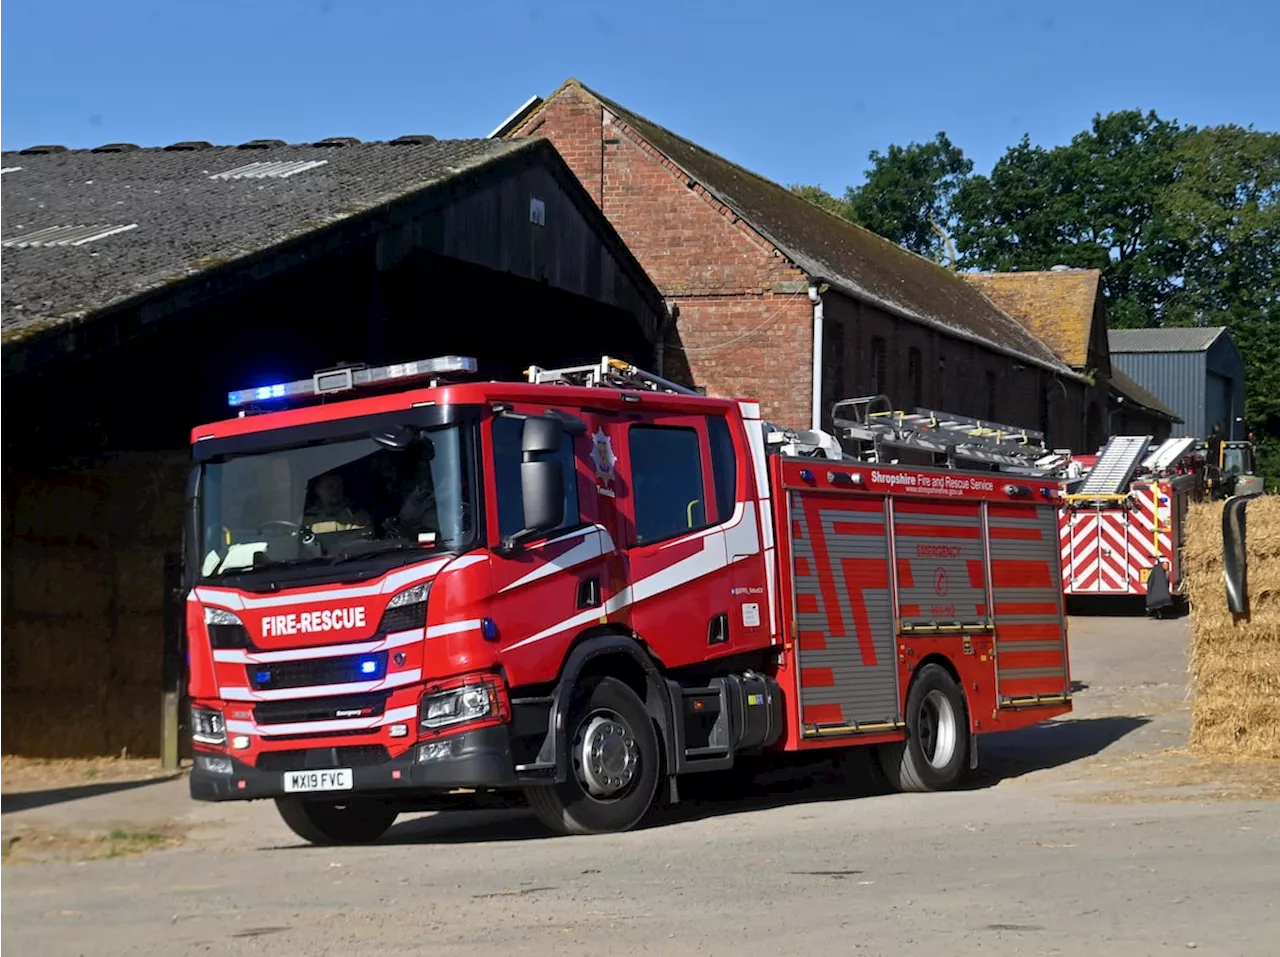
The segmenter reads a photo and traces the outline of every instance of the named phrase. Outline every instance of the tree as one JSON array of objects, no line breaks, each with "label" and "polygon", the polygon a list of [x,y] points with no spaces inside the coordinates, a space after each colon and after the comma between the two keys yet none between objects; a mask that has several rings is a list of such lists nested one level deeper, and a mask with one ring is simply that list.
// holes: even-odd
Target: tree
[{"label": "tree", "polygon": [[[1260,472],[1273,484],[1280,479],[1280,134],[1233,126],[1182,127],[1151,112],[1132,110],[1095,115],[1089,127],[1064,145],[1044,149],[1025,136],[996,162],[988,175],[972,175],[971,165],[942,132],[931,141],[873,153],[865,184],[845,191],[846,216],[913,251],[940,258],[945,246],[941,233],[954,237],[960,266],[1000,271],[1046,269],[1058,264],[1101,269],[1111,326],[1228,325],[1247,368],[1246,420],[1258,443]],[[824,192],[824,204],[839,201]]]},{"label": "tree", "polygon": [[1246,365],[1246,426],[1256,435],[1260,472],[1275,480],[1280,477],[1280,135],[1229,125],[1189,131],[1176,152],[1177,172],[1173,182],[1158,191],[1157,218],[1166,241],[1160,264],[1175,284],[1164,309],[1164,323],[1172,325],[1228,325]]},{"label": "tree", "polygon": [[976,176],[965,182],[955,198],[955,212],[960,225],[956,240],[965,264],[993,270],[1046,269],[1058,264],[1101,270],[1114,326],[1152,325],[1171,291],[1163,247],[1168,240],[1158,222],[1156,203],[1160,191],[1173,183],[1177,168],[1176,153],[1184,132],[1173,122],[1162,120],[1153,112],[1125,111],[1095,116],[1090,129],[1075,136],[1069,144],[1047,150],[1024,139],[997,161],[990,177]]},{"label": "tree", "polygon": [[806,184],[792,184],[789,188],[792,192],[813,203],[837,215],[848,218],[848,210],[846,204],[841,200],[820,187]]},{"label": "tree", "polygon": [[905,147],[891,145],[885,154],[873,150],[869,155],[871,166],[862,185],[847,190],[845,197],[849,218],[878,234],[920,254],[942,262],[954,262],[955,254],[949,243],[953,228],[952,200],[974,166],[942,131],[932,140],[923,144],[914,142]]}]

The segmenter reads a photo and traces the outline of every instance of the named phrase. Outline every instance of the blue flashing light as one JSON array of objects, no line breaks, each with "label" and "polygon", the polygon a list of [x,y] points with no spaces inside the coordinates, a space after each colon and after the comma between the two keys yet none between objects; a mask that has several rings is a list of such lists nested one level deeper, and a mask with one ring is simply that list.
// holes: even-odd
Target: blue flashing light
[{"label": "blue flashing light", "polygon": [[234,408],[258,402],[290,398],[301,399],[348,391],[362,387],[381,385],[398,380],[408,381],[426,377],[473,375],[479,370],[476,360],[470,357],[442,356],[431,359],[395,364],[371,369],[360,366],[321,371],[309,378],[228,392],[228,404]]},{"label": "blue flashing light", "polygon": [[360,663],[360,672],[365,675],[370,675],[375,674],[378,668],[378,664],[376,660],[365,660]]},{"label": "blue flashing light", "polygon": [[487,617],[481,620],[481,630],[483,638],[490,641],[496,640],[498,636],[498,629],[496,623],[493,619]]},{"label": "blue flashing light", "polygon": [[261,684],[269,682],[271,677],[270,671],[259,671],[255,673],[255,682]]}]

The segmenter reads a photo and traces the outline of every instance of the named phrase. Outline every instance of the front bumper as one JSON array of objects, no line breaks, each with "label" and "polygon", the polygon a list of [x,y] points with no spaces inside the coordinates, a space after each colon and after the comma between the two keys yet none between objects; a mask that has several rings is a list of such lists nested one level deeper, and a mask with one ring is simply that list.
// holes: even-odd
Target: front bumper
[{"label": "front bumper", "polygon": [[[511,788],[519,786],[511,751],[508,725],[500,725],[433,739],[428,743],[449,742],[448,752],[424,762],[416,761],[420,745],[415,744],[399,756],[377,764],[352,767],[352,790],[309,792],[305,795],[329,800],[356,794],[368,795],[412,791],[430,791],[460,788]],[[213,773],[198,766],[193,767],[189,780],[192,799],[212,802],[272,798],[284,795],[284,770],[259,770],[232,757],[232,774]],[[345,766],[327,759],[328,747],[309,752],[303,766],[290,770],[320,770]]]}]

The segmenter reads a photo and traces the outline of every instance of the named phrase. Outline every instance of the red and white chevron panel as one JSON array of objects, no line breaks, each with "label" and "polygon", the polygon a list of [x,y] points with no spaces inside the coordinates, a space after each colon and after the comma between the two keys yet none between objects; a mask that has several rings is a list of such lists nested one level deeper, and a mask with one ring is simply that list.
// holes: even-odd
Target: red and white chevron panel
[{"label": "red and white chevron panel", "polygon": [[1161,514],[1166,522],[1157,532],[1157,499],[1149,485],[1133,489],[1129,508],[1105,505],[1072,508],[1064,506],[1058,515],[1064,590],[1066,594],[1145,595],[1147,575],[1158,560],[1163,560],[1168,568],[1172,568],[1172,542],[1168,528],[1170,498],[1168,488],[1159,488]]}]

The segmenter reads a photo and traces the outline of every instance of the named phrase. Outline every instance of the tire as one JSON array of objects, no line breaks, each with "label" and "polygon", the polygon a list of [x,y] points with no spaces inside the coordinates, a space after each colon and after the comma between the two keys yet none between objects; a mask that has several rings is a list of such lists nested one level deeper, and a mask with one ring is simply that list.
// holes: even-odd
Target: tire
[{"label": "tire", "polygon": [[[613,677],[593,678],[576,688],[566,724],[569,774],[565,783],[526,788],[527,801],[544,824],[559,834],[588,834],[626,831],[638,824],[651,808],[660,778],[661,753],[655,728],[639,696],[623,682]],[[591,761],[593,750],[601,761]]]},{"label": "tire", "polygon": [[958,784],[967,769],[970,743],[967,714],[963,693],[949,673],[939,665],[928,664],[917,673],[908,693],[906,709],[907,735],[905,741],[875,747],[875,758],[889,785],[898,792],[919,792],[947,790]]},{"label": "tire", "polygon": [[371,843],[383,835],[397,819],[398,812],[387,803],[376,799],[359,798],[343,803],[305,800],[297,797],[281,797],[276,799],[277,810],[288,827],[298,836],[309,843],[322,846]]}]

